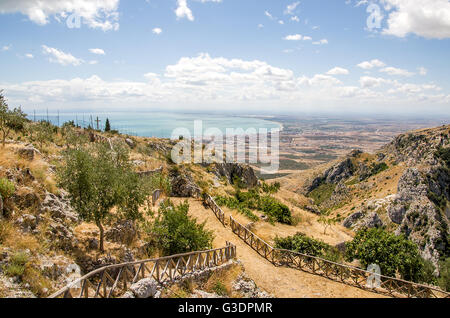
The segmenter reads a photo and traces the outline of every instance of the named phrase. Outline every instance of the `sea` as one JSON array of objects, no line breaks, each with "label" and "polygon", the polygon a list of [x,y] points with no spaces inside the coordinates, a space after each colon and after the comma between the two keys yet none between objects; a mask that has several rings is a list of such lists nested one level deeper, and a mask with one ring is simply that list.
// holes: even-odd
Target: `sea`
[{"label": "sea", "polygon": [[124,134],[143,137],[171,138],[174,131],[178,128],[183,128],[188,129],[192,136],[194,136],[194,125],[196,121],[201,121],[203,133],[211,128],[215,128],[221,130],[224,135],[227,128],[237,129],[241,128],[245,131],[250,128],[258,129],[266,129],[270,132],[271,129],[283,129],[280,123],[270,120],[270,117],[260,118],[253,116],[221,114],[193,113],[171,112],[150,112],[122,111],[120,112],[96,113],[92,112],[80,113],[71,112],[59,113],[28,113],[28,118],[35,121],[44,120],[50,121],[55,125],[62,126],[65,122],[74,121],[77,125],[85,128],[90,127],[103,130],[105,126],[106,120],[108,118],[112,129]]}]

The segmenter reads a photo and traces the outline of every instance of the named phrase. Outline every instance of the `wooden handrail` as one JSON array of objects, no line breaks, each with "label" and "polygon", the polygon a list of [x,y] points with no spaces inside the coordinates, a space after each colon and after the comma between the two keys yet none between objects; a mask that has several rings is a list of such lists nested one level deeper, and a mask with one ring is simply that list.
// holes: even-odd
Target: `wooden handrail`
[{"label": "wooden handrail", "polygon": [[[240,238],[261,256],[276,266],[286,266],[328,278],[335,281],[377,293],[386,294],[393,297],[424,298],[450,298],[450,293],[444,291],[435,287],[377,274],[352,266],[333,262],[325,259],[300,253],[293,251],[275,248],[259,237],[249,229],[238,222],[230,215],[230,225],[232,232]],[[206,195],[203,199],[208,206],[209,206],[221,223],[225,226],[225,214],[210,196]],[[374,277],[380,280],[380,286],[375,288],[366,285],[369,277]]]},{"label": "wooden handrail", "polygon": [[[111,265],[100,268],[93,271],[76,280],[50,296],[49,298],[56,298],[60,297],[69,298],[74,298],[71,292],[75,289],[80,290],[76,298],[88,297],[99,298],[108,298],[116,296],[120,292],[126,292],[128,284],[132,284],[139,280],[147,277],[155,279],[159,283],[172,282],[187,275],[206,268],[214,268],[236,257],[236,246],[228,242],[226,247],[220,248],[174,255],[165,257]],[[153,267],[148,267],[149,264],[153,264]],[[145,275],[147,271],[150,275]],[[76,288],[76,286],[81,286],[81,288]]]}]

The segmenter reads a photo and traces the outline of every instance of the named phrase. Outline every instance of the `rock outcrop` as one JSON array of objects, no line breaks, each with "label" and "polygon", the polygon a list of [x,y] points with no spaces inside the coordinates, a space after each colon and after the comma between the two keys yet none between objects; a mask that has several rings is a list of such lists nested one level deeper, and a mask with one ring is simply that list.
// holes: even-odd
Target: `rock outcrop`
[{"label": "rock outcrop", "polygon": [[135,298],[153,298],[156,294],[158,290],[158,282],[153,279],[149,278],[145,278],[131,285],[129,289]]},{"label": "rock outcrop", "polygon": [[338,184],[342,181],[347,179],[353,175],[357,169],[352,159],[353,158],[357,157],[362,153],[358,150],[354,150],[343,160],[334,165],[328,169],[322,174],[312,180],[310,184],[306,186],[306,191],[311,192],[322,184],[326,183],[331,184]]},{"label": "rock outcrop", "polygon": [[363,212],[359,211],[351,215],[344,220],[343,225],[348,228],[353,228],[354,230],[358,230],[364,228],[378,228],[383,226],[384,225],[377,212],[372,212],[365,214]]},{"label": "rock outcrop", "polygon": [[44,200],[41,205],[41,209],[45,212],[45,211],[49,212],[52,218],[62,220],[60,221],[78,222],[78,216],[72,208],[69,201],[63,191],[59,196],[54,194],[47,192]]},{"label": "rock outcrop", "polygon": [[20,157],[29,161],[30,161],[34,160],[35,154],[40,154],[40,152],[38,150],[31,146],[26,147],[22,148],[21,148],[17,150],[17,152],[19,156]]},{"label": "rock outcrop", "polygon": [[194,182],[192,176],[187,172],[183,172],[177,169],[178,170],[172,170],[169,175],[171,183],[171,196],[178,197],[192,197],[196,192],[199,188]]},{"label": "rock outcrop", "polygon": [[110,241],[123,244],[130,244],[137,238],[138,232],[136,227],[134,223],[130,220],[125,220],[117,222],[111,229],[105,232],[105,238]]},{"label": "rock outcrop", "polygon": [[249,166],[236,163],[215,163],[214,173],[219,177],[226,177],[226,178],[230,184],[233,184],[236,177],[240,180],[248,187],[255,187],[258,183],[258,179],[255,174],[254,170]]}]

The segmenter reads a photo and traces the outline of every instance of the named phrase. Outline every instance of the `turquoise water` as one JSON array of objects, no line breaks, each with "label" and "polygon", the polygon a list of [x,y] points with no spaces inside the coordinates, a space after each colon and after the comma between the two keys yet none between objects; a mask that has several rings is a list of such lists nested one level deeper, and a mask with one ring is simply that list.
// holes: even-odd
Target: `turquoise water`
[{"label": "turquoise water", "polygon": [[149,137],[170,138],[173,131],[177,128],[187,128],[194,136],[194,121],[201,120],[203,125],[203,130],[210,128],[218,128],[225,134],[227,128],[241,128],[245,130],[252,128],[258,129],[263,128],[269,129],[276,128],[281,128],[280,124],[268,120],[251,117],[242,117],[229,115],[203,114],[196,114],[153,112],[110,112],[108,113],[63,113],[59,114],[59,119],[56,114],[41,114],[29,114],[29,119],[44,120],[48,120],[57,125],[61,125],[65,122],[72,120],[77,122],[79,126],[87,127],[90,125],[97,129],[96,118],[100,119],[99,126],[100,129],[104,129],[106,118],[109,118],[112,128],[122,133],[144,137]]}]

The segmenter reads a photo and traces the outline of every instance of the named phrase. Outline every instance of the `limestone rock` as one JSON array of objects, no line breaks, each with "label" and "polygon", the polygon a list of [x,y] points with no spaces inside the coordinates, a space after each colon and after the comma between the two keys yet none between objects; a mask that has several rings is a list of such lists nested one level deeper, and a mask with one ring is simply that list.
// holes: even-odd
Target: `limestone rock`
[{"label": "limestone rock", "polygon": [[356,225],[355,227],[358,229],[363,228],[378,228],[383,226],[383,223],[379,216],[376,212],[372,212],[362,218]]},{"label": "limestone rock", "polygon": [[51,243],[62,249],[66,251],[71,251],[78,242],[73,233],[71,229],[65,226],[64,224],[54,221],[49,224],[48,229],[46,233],[47,237],[50,239]]},{"label": "limestone rock", "polygon": [[343,222],[343,226],[347,228],[350,228],[355,225],[358,220],[363,217],[364,214],[360,211],[356,212],[347,217]]},{"label": "limestone rock", "polygon": [[157,292],[158,282],[153,279],[147,278],[141,280],[130,286],[130,290],[134,295],[137,298],[150,298],[154,297]]},{"label": "limestone rock", "polygon": [[40,153],[38,150],[33,147],[25,147],[17,150],[18,155],[22,158],[30,161],[34,160],[34,157],[36,153]]},{"label": "limestone rock", "polygon": [[239,178],[247,187],[255,187],[258,183],[258,179],[255,174],[254,170],[249,166],[236,163],[215,163],[215,174],[219,177],[226,177],[229,183],[233,184],[235,178]]},{"label": "limestone rock", "polygon": [[16,223],[21,227],[24,232],[30,232],[36,229],[38,222],[37,218],[34,216],[29,214],[25,214],[23,215],[17,219]]},{"label": "limestone rock", "polygon": [[133,149],[134,147],[135,149],[135,144],[133,140],[129,138],[126,138],[125,141],[128,146]]},{"label": "limestone rock", "polygon": [[78,217],[72,208],[68,199],[66,199],[64,194],[61,194],[59,197],[51,193],[47,192],[44,200],[41,206],[43,211],[49,211],[52,218],[57,219],[64,221],[74,222],[78,222]]},{"label": "limestone rock", "polygon": [[177,170],[178,171],[171,171],[170,174],[172,196],[177,197],[192,197],[198,188],[198,186],[194,182],[190,174],[186,172],[182,172]]},{"label": "limestone rock", "polygon": [[123,244],[131,244],[137,237],[138,233],[136,228],[134,224],[131,220],[124,220],[116,223],[110,230],[106,231],[105,236],[107,240]]}]

